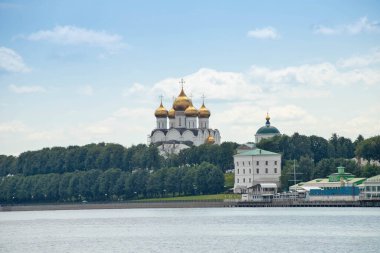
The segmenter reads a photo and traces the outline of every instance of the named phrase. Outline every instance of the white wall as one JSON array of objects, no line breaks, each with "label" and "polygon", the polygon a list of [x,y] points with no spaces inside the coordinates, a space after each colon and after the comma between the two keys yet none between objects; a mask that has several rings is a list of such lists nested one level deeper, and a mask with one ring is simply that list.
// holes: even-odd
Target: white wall
[{"label": "white wall", "polygon": [[[272,155],[250,156],[234,156],[235,180],[234,189],[241,187],[245,187],[247,188],[260,183],[276,183],[278,187],[280,187],[281,165],[281,155],[279,154],[277,155]],[[257,169],[260,171],[257,174]],[[266,161],[268,163],[266,166]],[[259,165],[256,163],[259,162]],[[277,162],[277,164],[274,163]]]}]

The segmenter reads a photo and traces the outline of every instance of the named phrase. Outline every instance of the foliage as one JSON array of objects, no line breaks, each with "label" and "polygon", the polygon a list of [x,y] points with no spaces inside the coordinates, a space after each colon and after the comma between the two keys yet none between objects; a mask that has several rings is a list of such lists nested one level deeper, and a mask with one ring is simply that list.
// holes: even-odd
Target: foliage
[{"label": "foliage", "polygon": [[356,151],[356,155],[370,161],[371,160],[373,160],[380,161],[380,136],[374,136],[376,137],[369,138],[365,140],[360,141],[357,146]]},{"label": "foliage", "polygon": [[28,176],[22,175],[7,176],[0,178],[0,202],[12,203],[31,202],[49,202],[58,201],[62,202],[81,201],[85,200],[90,201],[112,201],[152,197],[174,196],[198,194],[214,194],[223,192],[224,188],[224,176],[222,171],[215,166],[206,162],[196,166],[186,166],[167,168],[156,170],[139,169],[131,171],[123,171],[117,168],[111,168],[104,171],[98,169],[94,169],[86,171],[77,171],[60,174],[56,173],[42,174]]}]

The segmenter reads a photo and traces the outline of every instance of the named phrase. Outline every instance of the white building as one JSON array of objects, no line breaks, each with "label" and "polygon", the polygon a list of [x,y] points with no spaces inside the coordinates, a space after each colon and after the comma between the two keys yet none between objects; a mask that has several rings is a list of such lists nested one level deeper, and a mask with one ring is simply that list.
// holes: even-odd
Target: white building
[{"label": "white building", "polygon": [[363,186],[364,186],[362,194],[364,200],[380,200],[380,175],[379,175],[369,178],[365,181],[364,180]]},{"label": "white building", "polygon": [[211,129],[209,126],[209,119],[211,115],[210,111],[205,107],[204,100],[199,110],[194,107],[192,100],[187,97],[182,87],[181,92],[175,100],[171,109],[167,111],[161,102],[160,106],[155,110],[156,123],[156,127],[148,137],[148,142],[158,144],[160,145],[159,149],[164,153],[177,153],[182,149],[186,148],[192,145],[198,146],[205,143],[212,144],[220,144],[221,138],[218,129]]},{"label": "white building", "polygon": [[270,118],[268,113],[267,113],[265,126],[262,127],[258,129],[255,135],[255,142],[258,143],[263,139],[270,138],[277,135],[280,135],[280,131],[275,127],[270,125]]},{"label": "white building", "polygon": [[[281,154],[279,154],[256,148],[251,150],[234,155],[234,170],[235,174],[234,191],[236,193],[247,193],[251,188],[252,190],[264,188],[263,186],[269,185],[272,186],[280,187],[281,165]],[[273,192],[277,191],[277,189],[273,189]],[[258,185],[262,185],[259,188]]]}]

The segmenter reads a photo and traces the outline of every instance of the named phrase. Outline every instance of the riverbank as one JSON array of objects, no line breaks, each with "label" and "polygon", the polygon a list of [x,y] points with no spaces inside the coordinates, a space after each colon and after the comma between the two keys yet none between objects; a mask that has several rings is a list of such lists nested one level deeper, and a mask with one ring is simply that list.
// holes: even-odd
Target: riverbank
[{"label": "riverbank", "polygon": [[196,208],[231,207],[311,207],[380,207],[380,203],[378,201],[373,203],[353,201],[343,201],[339,202],[325,201],[312,202],[304,201],[294,201],[260,202],[253,202],[230,200],[231,201],[221,200],[205,200],[201,201],[146,201],[120,202],[98,203],[71,203],[49,204],[11,205],[6,205],[0,206],[0,212],[15,211],[33,211],[56,210],[64,210],[109,209],[135,209],[142,208],[146,209],[151,208]]},{"label": "riverbank", "polygon": [[99,203],[72,203],[68,204],[64,203],[60,204],[41,204],[19,205],[8,205],[0,206],[0,211],[32,211],[55,210],[65,210],[106,209],[125,209],[148,208],[199,208],[222,207],[227,207],[231,206],[230,202],[218,201],[154,201],[150,202],[121,202]]}]

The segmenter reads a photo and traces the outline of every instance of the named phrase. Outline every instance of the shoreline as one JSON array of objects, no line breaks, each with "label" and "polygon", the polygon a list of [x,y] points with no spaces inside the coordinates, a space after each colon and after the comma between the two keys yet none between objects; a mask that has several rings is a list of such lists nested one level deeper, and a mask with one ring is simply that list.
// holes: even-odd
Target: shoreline
[{"label": "shoreline", "polygon": [[159,201],[137,202],[120,202],[98,203],[65,203],[43,204],[28,204],[6,205],[0,205],[0,212],[21,211],[34,211],[57,210],[83,210],[106,209],[128,209],[151,208],[216,208],[227,207],[225,208],[240,207],[262,208],[269,207],[380,207],[380,203],[368,205],[369,204],[361,203],[356,201],[336,202],[305,202],[301,201],[287,202],[257,202],[235,201],[218,201],[214,200],[212,201]]},{"label": "shoreline", "polygon": [[56,210],[81,210],[104,209],[128,209],[151,208],[199,208],[222,207],[228,207],[231,205],[227,202],[219,201],[180,201],[160,202],[121,202],[99,203],[68,203],[46,204],[33,204],[5,205],[0,205],[0,212],[19,211],[33,211]]}]

